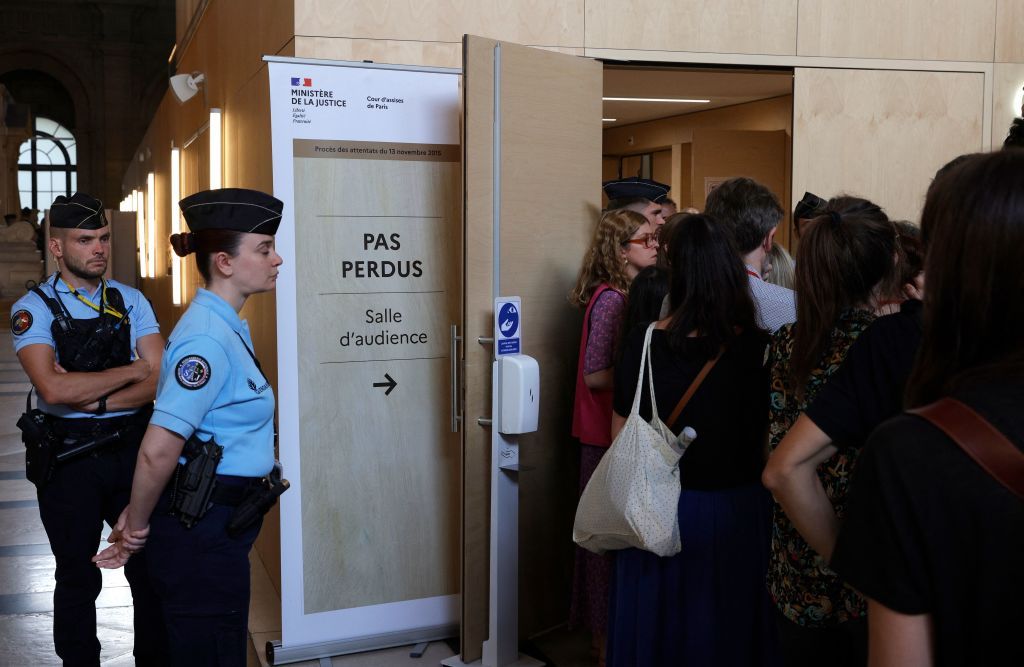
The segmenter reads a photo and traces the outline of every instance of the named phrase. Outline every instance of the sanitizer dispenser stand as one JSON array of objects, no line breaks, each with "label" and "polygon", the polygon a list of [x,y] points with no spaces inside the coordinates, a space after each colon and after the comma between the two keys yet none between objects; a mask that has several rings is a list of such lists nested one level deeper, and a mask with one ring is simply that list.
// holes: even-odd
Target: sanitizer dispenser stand
[{"label": "sanitizer dispenser stand", "polygon": [[[537,430],[539,409],[539,367],[536,360],[521,353],[521,326],[520,299],[515,296],[495,299],[494,363],[492,368],[491,473],[489,637],[483,644],[483,659],[475,663],[484,667],[541,667],[544,663],[518,653],[518,538],[519,475],[523,470],[520,465],[518,435]],[[455,656],[441,662],[447,667],[459,667],[465,664]]]}]

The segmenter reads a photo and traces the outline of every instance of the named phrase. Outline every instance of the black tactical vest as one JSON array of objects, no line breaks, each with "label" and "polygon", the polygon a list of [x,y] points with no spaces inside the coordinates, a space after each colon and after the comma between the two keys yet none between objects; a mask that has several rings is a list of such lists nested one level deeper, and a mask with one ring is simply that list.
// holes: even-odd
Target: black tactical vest
[{"label": "black tactical vest", "polygon": [[[33,291],[44,301],[53,315],[51,330],[56,350],[58,363],[68,372],[96,372],[129,364],[131,360],[131,323],[127,316],[122,295],[116,288],[106,287],[107,304],[113,309],[123,313],[125,317],[116,317],[106,312],[100,312],[97,318],[83,319],[73,319],[55,288],[55,298],[48,297],[39,287],[32,287]],[[103,303],[101,298],[101,311]]]}]

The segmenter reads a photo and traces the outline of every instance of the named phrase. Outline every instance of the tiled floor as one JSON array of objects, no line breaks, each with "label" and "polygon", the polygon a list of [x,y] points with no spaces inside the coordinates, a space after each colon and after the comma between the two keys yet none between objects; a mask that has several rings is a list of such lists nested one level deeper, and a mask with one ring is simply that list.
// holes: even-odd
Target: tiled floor
[{"label": "tiled floor", "polygon": [[[11,351],[10,333],[0,331],[0,369],[5,375],[0,381],[0,665],[42,667],[61,664],[53,651],[52,626],[53,559],[39,517],[34,488],[24,477],[24,449],[15,424],[25,405],[24,384],[8,375],[16,375],[20,369]],[[126,667],[134,664],[131,595],[122,570],[104,570],[104,589],[97,602],[98,635],[102,646],[101,660],[104,667]],[[248,658],[248,667],[267,665],[264,648],[267,642],[281,638],[280,598],[255,550],[252,557],[252,602],[249,621],[251,639]],[[432,667],[453,653],[444,642],[433,642],[421,659],[411,659],[409,646],[293,664],[301,667]],[[533,646],[559,667],[593,667],[596,663],[588,654],[586,638],[577,633],[557,630],[533,641]]]}]

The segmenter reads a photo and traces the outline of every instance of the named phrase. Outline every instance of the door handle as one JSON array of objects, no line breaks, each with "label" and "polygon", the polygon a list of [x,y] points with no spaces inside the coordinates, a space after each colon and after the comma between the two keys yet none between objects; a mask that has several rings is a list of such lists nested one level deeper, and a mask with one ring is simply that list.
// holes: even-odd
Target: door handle
[{"label": "door handle", "polygon": [[458,343],[463,339],[458,334],[457,325],[451,324],[450,337],[450,367],[451,407],[451,430],[453,433],[458,432],[460,424],[463,418],[461,412],[461,397],[459,377],[459,372]]}]

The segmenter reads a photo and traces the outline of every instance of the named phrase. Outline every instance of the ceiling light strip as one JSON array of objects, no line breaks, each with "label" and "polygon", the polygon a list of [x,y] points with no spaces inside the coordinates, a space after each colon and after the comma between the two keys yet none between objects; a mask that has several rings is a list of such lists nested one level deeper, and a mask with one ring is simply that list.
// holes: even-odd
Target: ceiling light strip
[{"label": "ceiling light strip", "polygon": [[677,103],[700,104],[709,103],[710,99],[688,99],[666,98],[652,98],[630,97],[603,97],[603,101],[634,102],[669,103]]}]

